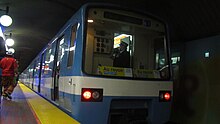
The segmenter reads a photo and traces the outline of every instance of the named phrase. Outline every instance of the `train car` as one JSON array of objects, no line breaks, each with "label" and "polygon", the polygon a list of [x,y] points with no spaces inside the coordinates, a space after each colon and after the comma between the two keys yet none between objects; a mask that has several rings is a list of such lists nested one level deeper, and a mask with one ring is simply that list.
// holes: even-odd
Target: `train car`
[{"label": "train car", "polygon": [[[171,108],[172,89],[173,85],[171,78],[171,69],[169,55],[169,43],[166,23],[153,15],[123,8],[117,5],[97,3],[87,3],[80,8],[62,28],[56,35],[21,74],[20,78],[22,82],[48,100],[49,100],[82,124],[159,124],[166,123],[169,119]],[[122,51],[127,53],[125,57],[119,59],[122,55]],[[123,51],[121,47],[125,43]],[[119,60],[116,65],[116,59]]]}]

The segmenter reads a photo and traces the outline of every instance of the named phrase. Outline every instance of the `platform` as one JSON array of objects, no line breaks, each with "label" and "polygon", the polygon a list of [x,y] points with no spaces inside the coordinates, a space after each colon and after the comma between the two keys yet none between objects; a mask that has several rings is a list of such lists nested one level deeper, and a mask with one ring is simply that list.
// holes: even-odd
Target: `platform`
[{"label": "platform", "polygon": [[67,114],[62,111],[54,105],[37,94],[28,88],[24,85],[20,83],[19,83],[15,89],[12,95],[12,100],[9,100],[1,98],[1,107],[0,120],[0,124],[81,124],[75,120]]}]

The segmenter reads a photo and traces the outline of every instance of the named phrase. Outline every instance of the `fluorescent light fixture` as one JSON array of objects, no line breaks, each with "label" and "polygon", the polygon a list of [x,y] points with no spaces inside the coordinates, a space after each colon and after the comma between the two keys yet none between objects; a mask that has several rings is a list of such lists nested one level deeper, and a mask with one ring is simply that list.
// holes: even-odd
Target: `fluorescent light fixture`
[{"label": "fluorescent light fixture", "polygon": [[90,19],[86,21],[89,23],[93,23],[93,20]]},{"label": "fluorescent light fixture", "polygon": [[205,52],[204,56],[206,57],[204,58],[209,58],[210,54],[209,52]]}]

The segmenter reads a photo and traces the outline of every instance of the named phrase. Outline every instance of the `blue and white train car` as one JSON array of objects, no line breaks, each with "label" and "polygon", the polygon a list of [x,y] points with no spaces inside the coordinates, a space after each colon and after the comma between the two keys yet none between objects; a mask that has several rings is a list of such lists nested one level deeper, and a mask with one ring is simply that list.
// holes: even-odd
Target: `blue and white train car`
[{"label": "blue and white train car", "polygon": [[[37,92],[50,101],[54,103],[82,124],[161,124],[167,122],[169,119],[171,108],[171,103],[173,82],[171,80],[168,38],[166,24],[157,18],[151,15],[127,10],[113,5],[91,3],[93,4],[87,4],[81,7],[64,26],[27,68],[21,75],[21,81],[32,89]],[[129,67],[119,66],[114,66],[114,61],[112,52],[119,47],[122,41],[127,44],[126,50],[129,54],[129,60],[123,59],[121,63],[129,62]]]}]

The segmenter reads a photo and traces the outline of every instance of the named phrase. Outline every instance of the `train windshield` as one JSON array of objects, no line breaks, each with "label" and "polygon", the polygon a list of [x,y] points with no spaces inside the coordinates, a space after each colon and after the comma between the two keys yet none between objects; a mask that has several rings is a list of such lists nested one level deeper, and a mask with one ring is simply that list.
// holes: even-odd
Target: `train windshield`
[{"label": "train windshield", "polygon": [[87,15],[87,20],[86,37],[84,61],[84,69],[85,73],[95,75],[99,75],[113,77],[117,77],[149,79],[168,79],[170,74],[167,51],[166,38],[165,24],[149,16],[138,14],[136,13],[119,10],[96,8],[89,8]]}]

